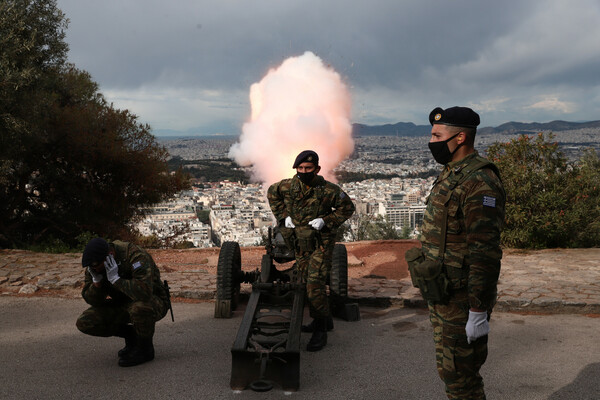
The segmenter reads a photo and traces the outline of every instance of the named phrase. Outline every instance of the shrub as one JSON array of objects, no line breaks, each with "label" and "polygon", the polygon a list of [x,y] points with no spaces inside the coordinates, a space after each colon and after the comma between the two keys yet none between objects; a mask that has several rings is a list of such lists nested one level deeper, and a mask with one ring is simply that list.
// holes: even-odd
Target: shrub
[{"label": "shrub", "polygon": [[592,150],[586,152],[579,163],[569,163],[558,147],[557,142],[551,142],[553,135],[541,133],[534,137],[522,135],[508,143],[495,143],[487,149],[487,156],[498,166],[507,193],[506,216],[506,225],[502,233],[502,243],[507,246],[521,248],[586,247],[600,245],[600,203],[599,199],[600,189],[599,161],[596,153]]}]

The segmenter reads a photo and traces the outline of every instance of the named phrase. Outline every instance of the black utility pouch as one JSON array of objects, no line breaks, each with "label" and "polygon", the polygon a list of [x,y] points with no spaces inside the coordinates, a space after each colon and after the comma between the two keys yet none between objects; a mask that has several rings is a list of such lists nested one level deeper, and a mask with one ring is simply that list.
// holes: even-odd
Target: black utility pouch
[{"label": "black utility pouch", "polygon": [[447,304],[450,296],[450,282],[446,276],[442,261],[438,260],[426,260],[416,265],[413,268],[418,287],[423,297],[427,301],[439,304]]},{"label": "black utility pouch", "polygon": [[316,250],[317,246],[317,238],[318,232],[311,228],[296,228],[295,231],[297,247],[300,252],[312,252]]},{"label": "black utility pouch", "polygon": [[424,261],[425,259],[422,249],[417,247],[414,247],[405,252],[405,259],[407,263],[412,282],[413,286],[417,288],[419,287],[415,276],[414,267]]}]

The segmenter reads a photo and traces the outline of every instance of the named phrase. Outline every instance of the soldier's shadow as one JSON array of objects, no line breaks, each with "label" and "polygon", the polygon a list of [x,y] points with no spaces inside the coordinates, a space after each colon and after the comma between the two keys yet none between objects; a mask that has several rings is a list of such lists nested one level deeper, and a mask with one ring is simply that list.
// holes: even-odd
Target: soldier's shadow
[{"label": "soldier's shadow", "polygon": [[600,395],[598,387],[598,378],[600,375],[600,363],[595,363],[591,364],[588,364],[577,376],[574,381],[555,392],[547,400],[585,399],[600,398]]}]

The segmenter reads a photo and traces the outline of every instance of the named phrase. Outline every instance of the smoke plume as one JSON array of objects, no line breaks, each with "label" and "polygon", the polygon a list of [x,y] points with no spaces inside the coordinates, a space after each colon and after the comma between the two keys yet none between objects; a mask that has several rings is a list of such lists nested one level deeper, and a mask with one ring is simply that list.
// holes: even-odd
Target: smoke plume
[{"label": "smoke plume", "polygon": [[315,150],[319,155],[321,170],[320,175],[331,181],[336,181],[332,170],[353,152],[354,144],[351,134],[350,112],[351,104],[349,92],[337,72],[323,64],[322,60],[311,52],[306,52],[301,56],[289,58],[278,67],[270,70],[261,81],[252,85],[250,89],[251,119],[244,124],[239,141],[230,148],[229,157],[233,159],[241,166],[252,166],[252,181],[262,182],[265,189],[271,184],[285,178],[291,178],[296,171],[291,168],[296,157],[302,150]]}]

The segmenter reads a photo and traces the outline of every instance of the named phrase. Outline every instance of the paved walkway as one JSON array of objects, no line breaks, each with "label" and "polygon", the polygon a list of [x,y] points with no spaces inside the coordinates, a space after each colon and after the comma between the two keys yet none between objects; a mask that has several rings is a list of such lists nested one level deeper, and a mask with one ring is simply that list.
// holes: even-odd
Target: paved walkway
[{"label": "paved walkway", "polygon": [[[568,313],[600,313],[600,248],[588,249],[560,249],[520,252],[513,250],[506,251],[502,263],[502,270],[498,287],[499,295],[496,309],[506,311]],[[79,297],[83,279],[80,254],[46,254],[15,250],[0,250],[0,295],[44,295],[70,297]],[[409,279],[393,280],[366,277],[349,280],[349,297],[360,304],[379,306],[397,305],[411,307],[425,307],[424,302],[417,289],[413,288]],[[215,295],[216,277],[198,264],[183,270],[176,271],[166,265],[161,267],[163,279],[168,279],[173,297],[188,299],[213,300]],[[250,285],[242,284],[242,291],[247,293],[251,290]]]}]

